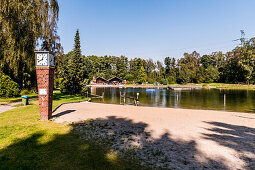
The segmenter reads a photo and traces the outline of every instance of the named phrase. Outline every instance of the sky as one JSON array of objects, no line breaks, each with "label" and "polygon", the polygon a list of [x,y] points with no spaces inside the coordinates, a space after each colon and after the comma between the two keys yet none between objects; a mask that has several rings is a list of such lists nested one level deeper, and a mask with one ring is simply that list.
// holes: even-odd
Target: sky
[{"label": "sky", "polygon": [[255,37],[255,0],[59,0],[60,10],[58,28],[58,33],[61,38],[61,43],[66,54],[74,48],[74,38],[76,30],[79,28],[82,54],[102,56],[107,55],[117,56],[124,55],[129,58],[140,57],[146,59],[150,58],[163,61],[165,57],[172,57],[179,58],[183,57],[184,52],[190,53],[196,50],[200,55],[209,54],[216,51],[230,51],[240,43],[232,41],[241,37],[240,30],[244,30],[247,38]]}]

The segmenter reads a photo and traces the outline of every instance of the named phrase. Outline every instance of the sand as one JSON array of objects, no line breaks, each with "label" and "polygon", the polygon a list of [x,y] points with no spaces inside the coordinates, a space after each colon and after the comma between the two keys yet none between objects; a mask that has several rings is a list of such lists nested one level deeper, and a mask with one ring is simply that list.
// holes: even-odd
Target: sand
[{"label": "sand", "polygon": [[[197,169],[202,169],[206,168],[213,169],[255,169],[255,114],[231,112],[204,110],[178,109],[168,108],[144,107],[128,106],[94,103],[85,102],[81,103],[75,103],[62,105],[54,114],[56,123],[69,122],[80,122],[89,119],[97,120],[97,122],[113,122],[117,123],[118,127],[113,128],[113,133],[119,134],[116,140],[125,140],[115,129],[120,129],[117,131],[130,131],[134,134],[132,138],[139,138],[138,143],[139,156],[143,162],[151,161],[155,168],[165,168],[188,169],[192,168]],[[157,148],[160,150],[158,154],[146,157],[146,152],[149,156],[151,154],[147,152],[153,152]],[[144,138],[144,133],[150,136]],[[138,128],[141,130],[135,131],[134,128]],[[115,146],[115,149],[121,148]]]}]

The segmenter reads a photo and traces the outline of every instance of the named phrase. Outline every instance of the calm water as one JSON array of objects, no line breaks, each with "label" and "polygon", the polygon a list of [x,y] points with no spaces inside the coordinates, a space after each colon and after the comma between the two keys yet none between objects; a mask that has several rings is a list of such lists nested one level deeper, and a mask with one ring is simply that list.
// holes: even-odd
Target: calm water
[{"label": "calm water", "polygon": [[[137,93],[139,93],[140,106],[163,107],[180,108],[199,109],[220,110],[242,112],[248,112],[255,113],[255,91],[243,90],[231,90],[205,89],[183,90],[178,91],[163,89],[156,89],[134,88],[113,88],[105,87],[107,88],[97,87],[91,87],[91,94],[95,95],[102,96],[102,98],[92,98],[92,102],[95,102],[111,104],[122,104],[124,101],[120,97],[120,93],[122,94],[126,93],[126,96],[137,97]],[[129,99],[126,99],[126,104],[134,104],[133,100]],[[225,105],[224,102],[224,94],[225,96]]]}]

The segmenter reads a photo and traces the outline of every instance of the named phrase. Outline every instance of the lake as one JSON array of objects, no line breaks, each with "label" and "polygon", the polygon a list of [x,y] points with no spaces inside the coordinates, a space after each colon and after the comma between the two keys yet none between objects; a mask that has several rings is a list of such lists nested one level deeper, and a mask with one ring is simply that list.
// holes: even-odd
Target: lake
[{"label": "lake", "polygon": [[[139,93],[138,97],[139,101],[139,106],[161,107],[170,108],[200,109],[211,110],[220,110],[240,112],[244,112],[255,113],[255,91],[249,90],[230,90],[208,89],[177,90],[159,89],[131,88],[104,87],[91,87],[90,91],[92,95],[97,95],[97,98],[92,98],[92,102],[104,103],[109,104],[123,104],[125,100],[119,96],[126,94],[127,97],[137,97],[137,93]],[[125,103],[130,105],[134,104],[134,99],[126,99]]]}]

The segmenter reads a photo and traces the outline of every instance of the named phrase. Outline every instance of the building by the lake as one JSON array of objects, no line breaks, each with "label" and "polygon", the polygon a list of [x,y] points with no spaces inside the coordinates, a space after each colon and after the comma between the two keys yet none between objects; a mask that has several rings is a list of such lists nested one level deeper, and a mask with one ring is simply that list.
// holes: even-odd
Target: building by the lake
[{"label": "building by the lake", "polygon": [[91,84],[106,85],[118,85],[122,84],[123,80],[117,77],[113,77],[107,80],[102,77],[96,77],[98,78],[93,78],[93,81],[92,79]]}]

